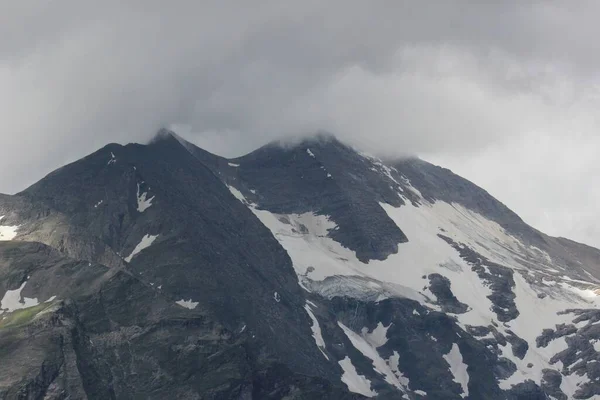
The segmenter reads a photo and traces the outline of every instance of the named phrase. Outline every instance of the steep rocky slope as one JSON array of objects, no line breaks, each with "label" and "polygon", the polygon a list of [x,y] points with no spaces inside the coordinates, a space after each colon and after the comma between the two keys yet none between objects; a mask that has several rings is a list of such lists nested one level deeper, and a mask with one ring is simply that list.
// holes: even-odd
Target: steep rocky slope
[{"label": "steep rocky slope", "polygon": [[345,399],[369,397],[421,399],[563,399],[600,397],[600,314],[596,292],[600,279],[600,251],[536,231],[485,191],[448,171],[417,159],[384,161],[358,152],[328,135],[317,136],[293,145],[270,144],[241,158],[227,160],[198,148],[169,131],[162,131],[149,145],[111,145],[54,172],[17,196],[0,197],[0,398],[68,398]]}]

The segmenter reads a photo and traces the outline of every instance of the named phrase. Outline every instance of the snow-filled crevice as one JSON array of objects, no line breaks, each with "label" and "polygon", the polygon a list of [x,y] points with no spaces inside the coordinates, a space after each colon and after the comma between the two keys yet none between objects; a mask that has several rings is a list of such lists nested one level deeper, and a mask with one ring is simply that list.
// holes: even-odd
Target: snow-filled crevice
[{"label": "snow-filled crevice", "polygon": [[[395,368],[397,371],[397,366],[392,366],[380,356],[376,348],[378,342],[379,344],[382,340],[379,332],[374,335],[366,335],[362,336],[356,333],[340,322],[338,322],[339,327],[341,328],[352,344],[352,345],[366,357],[372,361],[374,371],[382,375],[387,383],[402,391],[406,391],[404,387],[393,370]],[[370,338],[374,338],[376,342],[370,342]]]},{"label": "snow-filled crevice", "polygon": [[343,374],[341,380],[345,384],[351,392],[360,394],[364,396],[369,398],[377,396],[377,392],[373,391],[371,388],[371,382],[363,375],[359,375],[354,365],[349,357],[345,357],[344,359],[339,361],[338,363],[343,370]]},{"label": "snow-filled crevice", "polygon": [[464,398],[468,397],[469,393],[468,385],[469,383],[469,375],[467,370],[468,366],[464,363],[463,358],[458,345],[454,343],[449,353],[443,356],[443,357],[450,366],[450,370],[454,377],[454,381],[460,384],[462,388],[463,392],[460,396]]},{"label": "snow-filled crevice", "polygon": [[322,335],[320,326],[318,321],[311,308],[310,304],[307,303],[304,307],[306,311],[311,319],[312,323],[311,328],[313,337],[317,346],[325,358],[329,361],[329,356],[325,353],[326,345]]},{"label": "snow-filled crevice", "polygon": [[125,258],[125,261],[130,262],[131,262],[134,257],[142,251],[151,246],[158,237],[158,235],[152,235],[146,234],[136,246],[132,252],[129,256]]},{"label": "snow-filled crevice", "polygon": [[147,191],[143,192],[141,190],[141,185],[139,182],[137,185],[137,211],[141,213],[142,213],[152,206],[152,202],[155,198],[155,196],[149,197],[149,195]]}]

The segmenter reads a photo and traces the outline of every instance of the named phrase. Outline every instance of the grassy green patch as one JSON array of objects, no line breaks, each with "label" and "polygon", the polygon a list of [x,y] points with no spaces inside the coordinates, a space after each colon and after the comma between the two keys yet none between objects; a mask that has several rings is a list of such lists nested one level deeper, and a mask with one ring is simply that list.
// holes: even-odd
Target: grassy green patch
[{"label": "grassy green patch", "polygon": [[42,304],[24,309],[14,311],[10,313],[6,314],[0,316],[0,329],[4,328],[17,327],[25,325],[31,322],[36,315],[52,306],[52,303],[42,303]]}]

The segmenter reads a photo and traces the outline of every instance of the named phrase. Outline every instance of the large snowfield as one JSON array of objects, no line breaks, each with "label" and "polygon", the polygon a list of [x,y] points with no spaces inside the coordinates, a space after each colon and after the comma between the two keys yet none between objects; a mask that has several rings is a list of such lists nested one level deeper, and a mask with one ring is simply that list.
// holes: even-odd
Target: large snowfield
[{"label": "large snowfield", "polygon": [[[513,332],[529,343],[529,350],[523,360],[513,355],[508,344],[502,355],[517,364],[517,372],[499,384],[503,390],[529,379],[540,385],[544,369],[562,370],[561,362],[552,364],[550,358],[567,347],[564,338],[551,340],[547,347],[536,347],[536,339],[544,328],[554,329],[557,323],[570,323],[576,317],[568,313],[558,314],[568,309],[598,308],[599,301],[594,291],[596,283],[572,279],[565,275],[564,267],[555,263],[547,253],[532,246],[527,246],[504,230],[500,225],[458,204],[438,201],[430,203],[403,178],[411,191],[420,197],[420,204],[414,205],[399,189],[398,194],[407,204],[398,208],[381,202],[380,206],[407,236],[409,242],[400,244],[398,252],[381,261],[361,262],[353,252],[327,236],[336,226],[327,216],[310,213],[281,215],[260,209],[246,200],[240,191],[229,185],[231,192],[251,209],[287,251],[290,256],[302,287],[328,297],[339,295],[380,300],[389,297],[403,297],[412,299],[433,310],[440,310],[434,294],[427,289],[428,281],[423,278],[433,273],[441,274],[450,280],[452,292],[460,302],[468,305],[468,312],[454,315],[462,327],[496,325],[501,333]],[[442,234],[462,246],[467,246],[491,261],[514,270],[516,305],[520,316],[503,324],[492,309],[491,290],[453,246],[438,235]],[[355,347],[373,361],[373,368],[385,376],[389,383],[402,388],[402,384],[392,362],[380,358],[376,350],[378,343],[369,343],[361,335],[342,326]],[[463,389],[464,397],[468,395],[469,377],[457,344],[445,358],[457,382]],[[374,395],[365,385],[365,377],[355,375],[350,360],[344,360],[341,364],[346,372],[343,380],[352,391],[368,396]],[[561,388],[567,396],[572,396],[585,378],[574,373],[563,378]],[[323,347],[322,339],[314,332],[319,348]],[[317,323],[312,315],[314,330]]]}]

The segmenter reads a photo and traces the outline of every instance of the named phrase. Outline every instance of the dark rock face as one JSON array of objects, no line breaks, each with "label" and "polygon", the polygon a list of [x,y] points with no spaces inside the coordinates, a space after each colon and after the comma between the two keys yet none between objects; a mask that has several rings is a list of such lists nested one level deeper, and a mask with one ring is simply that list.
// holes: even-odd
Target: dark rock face
[{"label": "dark rock face", "polygon": [[512,387],[508,392],[507,399],[514,400],[543,400],[547,399],[547,397],[543,390],[534,382],[530,380],[528,380]]},{"label": "dark rock face", "polygon": [[[578,387],[575,398],[591,398],[600,394],[600,358],[593,345],[600,337],[600,312],[592,309],[564,310],[574,321],[541,331],[533,344],[508,328],[520,316],[516,295],[518,273],[500,260],[492,261],[446,232],[439,236],[462,264],[461,273],[470,274],[491,302],[490,322],[475,327],[461,321],[476,306],[458,291],[465,288],[442,267],[415,275],[428,294],[420,301],[420,295],[360,274],[402,250],[402,244],[412,240],[381,205],[430,207],[429,202],[442,201],[459,204],[498,223],[529,246],[536,246],[579,276],[592,268],[579,266],[571,249],[580,249],[579,245],[540,234],[484,191],[448,171],[414,159],[391,164],[360,154],[327,134],[284,147],[272,144],[232,161],[215,156],[165,131],[148,145],[110,145],[51,174],[17,196],[0,196],[0,226],[19,226],[16,240],[0,243],[0,399],[358,399],[369,393],[383,399],[522,399],[569,398],[560,388],[565,379],[585,376],[589,378]],[[337,226],[324,235],[351,251],[361,263],[355,275],[334,274],[302,286],[287,251],[282,246],[282,233],[268,229],[255,212],[264,209],[284,225],[292,225],[294,214],[313,213],[326,216]],[[568,347],[551,358],[552,367],[562,362],[563,370],[545,369],[541,381],[524,380],[508,389],[501,384],[530,361],[531,347],[545,348],[563,337]],[[308,238],[311,227],[298,224],[290,234]],[[583,249],[585,261],[600,258],[594,249]],[[523,255],[535,272],[540,260]],[[402,274],[406,265],[391,265],[391,273]],[[541,292],[531,297],[542,300],[548,295]],[[239,190],[245,202],[232,195]],[[317,263],[320,247],[314,246]],[[337,253],[342,264],[350,262]],[[366,292],[356,297],[357,287]]]},{"label": "dark rock face", "polygon": [[541,388],[549,395],[552,396],[558,400],[567,400],[567,396],[564,394],[560,388],[562,381],[562,376],[559,372],[554,370],[547,369],[543,371],[544,374]]},{"label": "dark rock face", "polygon": [[[304,308],[305,300],[288,256],[271,234],[249,210],[237,200],[214,174],[172,137],[167,136],[148,146],[130,145],[125,147],[110,145],[78,162],[58,170],[16,197],[19,203],[38,204],[56,218],[45,222],[49,232],[57,219],[68,226],[68,231],[80,231],[125,257],[133,252],[146,235],[158,237],[151,246],[133,257],[128,265],[120,258],[108,269],[104,266],[102,279],[94,281],[96,272],[80,267],[72,281],[66,281],[62,269],[77,270],[71,264],[87,266],[87,261],[62,261],[49,255],[52,251],[40,245],[27,244],[27,248],[12,248],[14,242],[9,242],[0,255],[7,258],[7,277],[0,280],[5,289],[13,290],[31,276],[22,294],[73,300],[72,318],[95,345],[88,370],[98,369],[107,379],[95,384],[99,387],[110,387],[116,398],[162,398],[173,396],[180,398],[233,398],[244,393],[272,389],[281,394],[287,390],[297,398],[305,397],[303,387],[293,389],[295,382],[309,385],[312,381],[297,374],[322,378],[323,393],[348,393],[339,379],[340,369],[329,366],[314,344],[310,329],[311,322]],[[67,255],[82,256],[76,240],[66,235],[58,249]],[[32,212],[3,202],[3,208],[12,208],[15,219],[34,226]],[[82,385],[90,398],[107,398],[91,386],[97,380],[90,371],[90,377],[81,376]],[[286,365],[290,370],[279,381],[272,376],[274,361]],[[145,190],[153,205],[141,212],[138,203],[139,192]],[[198,305],[192,311],[176,304],[179,300]],[[49,377],[44,376],[38,387],[49,390]],[[68,287],[79,288],[89,287],[89,291],[70,292]],[[47,364],[41,358],[35,369]],[[45,260],[41,266],[34,260]],[[85,347],[77,351],[93,351]]]},{"label": "dark rock face", "polygon": [[[301,369],[306,372],[315,368],[314,361],[302,360],[304,352],[298,352],[297,348],[309,347],[304,334],[294,350],[289,332],[298,332],[298,327],[304,327],[309,337],[310,322],[303,309],[303,296],[289,258],[270,233],[245,206],[236,200],[216,176],[171,137],[166,137],[148,146],[131,145],[126,147],[109,146],[79,162],[63,168],[24,192],[28,198],[46,203],[71,216],[73,224],[83,226],[125,255],[130,254],[145,235],[158,235],[157,241],[152,246],[131,261],[131,270],[147,283],[161,288],[161,293],[174,301],[191,299],[202,304],[232,331],[247,323],[278,355],[287,354],[293,364],[303,364]],[[137,185],[142,182],[149,187],[154,204],[141,214],[137,209]],[[228,293],[236,293],[235,301],[240,305],[232,305]],[[275,291],[283,298],[279,304],[273,300]],[[104,206],[93,208],[102,199]],[[89,182],[102,182],[98,185],[89,186]],[[109,164],[113,154],[117,162]]]},{"label": "dark rock face", "polygon": [[398,251],[398,244],[408,240],[404,234],[379,206],[379,201],[398,206],[404,203],[389,183],[399,187],[398,183],[385,179],[377,168],[382,168],[331,136],[323,135],[303,142],[291,147],[283,147],[276,143],[265,146],[243,157],[227,160],[214,156],[194,147],[189,150],[224,180],[240,190],[246,197],[271,212],[285,214],[312,212],[322,215],[328,215],[340,228],[328,234],[344,246],[356,252],[360,261],[381,260]]},{"label": "dark rock face", "polygon": [[449,279],[439,274],[430,274],[429,277],[430,284],[429,288],[433,294],[437,297],[438,304],[441,305],[443,311],[449,313],[459,314],[467,312],[468,307],[466,304],[460,303],[456,297],[451,291]]},{"label": "dark rock face", "polygon": [[525,356],[528,350],[529,350],[529,346],[528,342],[514,334],[513,332],[509,331],[509,334],[506,339],[511,344],[512,350],[513,355],[518,358],[522,360]]}]

